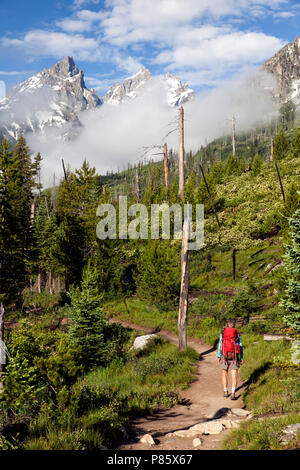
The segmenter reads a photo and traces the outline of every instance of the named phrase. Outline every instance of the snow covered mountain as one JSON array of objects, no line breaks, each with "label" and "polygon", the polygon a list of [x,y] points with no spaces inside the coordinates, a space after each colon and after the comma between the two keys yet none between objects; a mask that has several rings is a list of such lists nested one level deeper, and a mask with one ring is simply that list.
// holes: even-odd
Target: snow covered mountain
[{"label": "snow covered mountain", "polygon": [[[82,112],[100,107],[104,102],[113,105],[119,105],[127,100],[132,100],[145,91],[145,87],[158,77],[152,76],[149,70],[144,67],[135,75],[127,79],[121,84],[115,83],[101,100],[94,89],[89,89],[85,86],[83,70],[79,70],[72,57],[67,57],[50,68],[42,71],[11,89],[6,96],[0,103],[0,139],[5,137],[13,144],[20,136],[30,133],[44,135],[48,137],[61,139],[65,141],[72,139],[79,134],[82,127]],[[194,92],[177,78],[170,74],[157,78],[162,87],[166,102],[169,106],[177,106],[185,102],[194,96]]]},{"label": "snow covered mountain", "polygon": [[186,84],[182,84],[181,80],[168,73],[166,75],[159,77],[153,77],[150,71],[146,68],[142,66],[141,70],[131,77],[127,78],[124,82],[120,84],[117,82],[111,87],[102,99],[106,103],[114,105],[119,105],[124,102],[135,98],[144,92],[146,86],[150,84],[154,79],[159,80],[159,82],[163,88],[165,95],[166,102],[170,107],[178,106],[191,99],[195,95],[193,90]]},{"label": "snow covered mountain", "polygon": [[281,104],[291,100],[298,106],[300,105],[300,37],[297,37],[294,42],[287,44],[272,57],[264,63],[262,68],[274,76],[277,84],[273,91],[274,98]]},{"label": "snow covered mountain", "polygon": [[61,137],[66,140],[77,134],[81,126],[80,115],[82,111],[95,108],[101,105],[102,101],[94,90],[86,88],[83,71],[79,70],[72,57],[67,57],[50,68],[46,69],[11,89],[6,96],[0,103],[0,135],[7,137],[9,141],[15,141],[21,135],[29,132],[42,133],[47,129],[59,129]]}]

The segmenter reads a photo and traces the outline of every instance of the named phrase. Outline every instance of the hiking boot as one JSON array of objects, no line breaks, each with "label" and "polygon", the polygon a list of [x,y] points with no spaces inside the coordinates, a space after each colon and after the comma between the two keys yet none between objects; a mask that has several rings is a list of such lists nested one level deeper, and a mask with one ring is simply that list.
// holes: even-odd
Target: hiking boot
[{"label": "hiking boot", "polygon": [[230,397],[232,399],[230,400],[235,400],[236,399],[235,394],[236,393],[232,393]]},{"label": "hiking boot", "polygon": [[229,395],[228,391],[224,391],[224,397],[229,397]]}]

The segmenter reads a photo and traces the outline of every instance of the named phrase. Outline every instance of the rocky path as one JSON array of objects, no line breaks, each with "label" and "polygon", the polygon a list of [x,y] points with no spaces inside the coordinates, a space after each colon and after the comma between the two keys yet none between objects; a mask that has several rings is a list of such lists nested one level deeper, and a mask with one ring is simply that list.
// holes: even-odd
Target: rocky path
[{"label": "rocky path", "polygon": [[[128,437],[114,450],[190,450],[194,449],[205,450],[220,450],[223,437],[232,428],[238,426],[238,421],[247,417],[248,413],[241,398],[241,393],[246,384],[239,382],[235,401],[224,397],[221,382],[221,372],[217,357],[218,352],[198,339],[188,339],[188,345],[196,350],[199,354],[199,360],[197,366],[196,380],[191,384],[187,390],[180,392],[184,403],[175,405],[170,409],[162,408],[150,415],[138,418],[133,420],[128,431]],[[171,332],[159,331],[159,335],[173,344],[178,344],[177,336]],[[154,330],[116,319],[112,320],[121,323],[125,326],[148,333]],[[231,383],[229,378],[229,388]]]}]

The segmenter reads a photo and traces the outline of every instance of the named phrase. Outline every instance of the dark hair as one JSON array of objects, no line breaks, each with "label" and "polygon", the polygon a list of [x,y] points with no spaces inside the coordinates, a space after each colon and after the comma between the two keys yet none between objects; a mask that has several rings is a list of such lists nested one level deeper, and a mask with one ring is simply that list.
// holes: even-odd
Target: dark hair
[{"label": "dark hair", "polygon": [[232,325],[235,326],[235,319],[228,319],[227,323]]}]

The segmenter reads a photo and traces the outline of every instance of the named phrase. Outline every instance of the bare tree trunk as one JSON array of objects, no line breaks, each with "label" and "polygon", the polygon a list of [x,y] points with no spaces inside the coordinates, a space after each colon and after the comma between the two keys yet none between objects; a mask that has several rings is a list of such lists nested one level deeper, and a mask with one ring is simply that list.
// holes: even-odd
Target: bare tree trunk
[{"label": "bare tree trunk", "polygon": [[182,105],[179,110],[179,156],[178,154],[179,160],[179,194],[182,199],[183,199],[184,195],[184,111]]},{"label": "bare tree trunk", "polygon": [[138,204],[140,198],[139,193],[139,176],[138,169],[136,169],[136,175],[135,188],[136,200]]},{"label": "bare tree trunk", "polygon": [[271,138],[271,150],[270,161],[273,161],[273,148],[274,150],[273,142],[273,138]]},{"label": "bare tree trunk", "polygon": [[4,314],[5,312],[4,307],[2,302],[0,305],[0,348],[3,348],[1,354],[3,361],[1,359],[0,362],[0,394],[2,394],[3,390],[3,384],[2,375],[4,370],[4,360],[5,356],[4,341]]},{"label": "bare tree trunk", "polygon": [[235,140],[235,117],[233,113],[232,118],[232,152],[234,156],[236,151]]},{"label": "bare tree trunk", "polygon": [[37,285],[38,289],[38,293],[41,293],[41,272],[39,272],[38,275],[38,281],[37,279],[38,283],[37,281],[38,287]]},{"label": "bare tree trunk", "polygon": [[181,260],[181,280],[180,299],[179,303],[178,324],[179,350],[182,351],[187,348],[187,337],[186,333],[187,325],[188,301],[189,277],[189,253],[188,249],[189,233],[189,220],[185,219],[183,227],[182,247]]},{"label": "bare tree trunk", "polygon": [[280,185],[282,195],[284,203],[285,201],[285,195],[283,187],[281,178],[277,162],[275,160],[275,165],[278,177],[278,178]]},{"label": "bare tree trunk", "polygon": [[167,194],[168,196],[169,188],[169,174],[168,161],[167,148],[167,144],[165,143],[163,147],[164,161],[164,166],[165,178],[165,182]]}]

